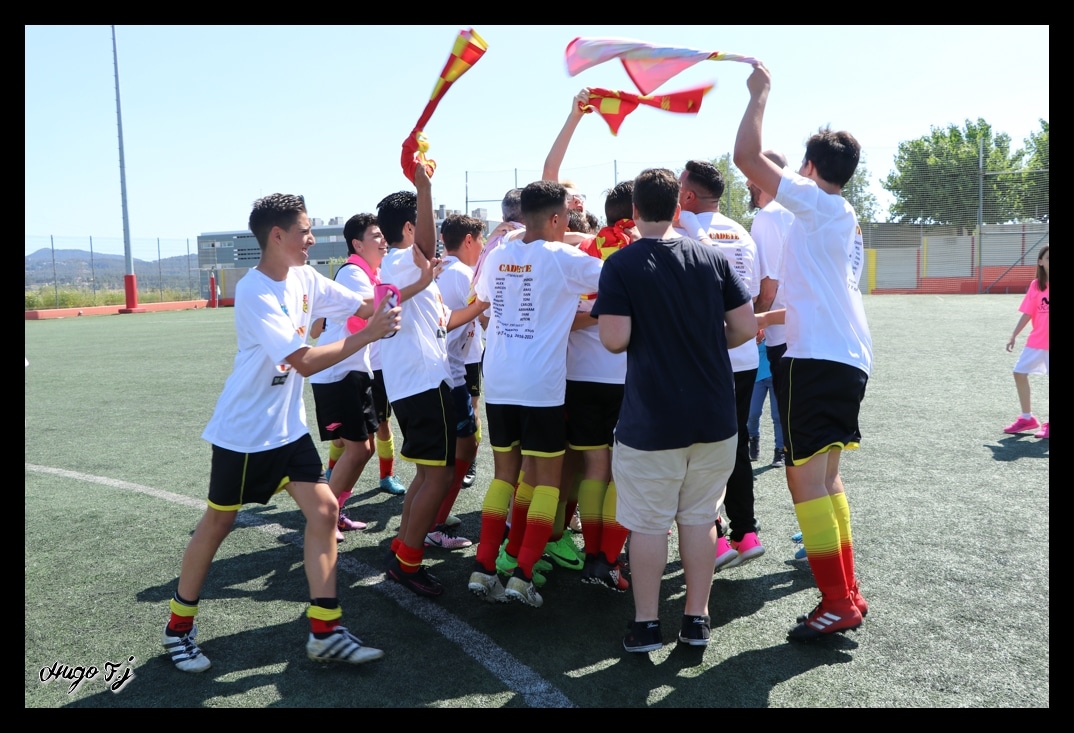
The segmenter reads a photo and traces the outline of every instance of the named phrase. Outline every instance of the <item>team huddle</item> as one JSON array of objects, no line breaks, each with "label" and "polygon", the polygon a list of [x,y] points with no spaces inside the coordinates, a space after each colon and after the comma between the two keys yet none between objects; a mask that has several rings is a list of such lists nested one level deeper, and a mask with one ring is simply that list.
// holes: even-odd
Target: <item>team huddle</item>
[{"label": "team huddle", "polygon": [[[461,488],[470,483],[480,442],[493,450],[494,474],[487,482],[468,590],[484,602],[544,605],[541,589],[554,563],[580,572],[581,581],[633,596],[635,610],[622,644],[627,652],[651,653],[664,645],[658,610],[673,524],[687,587],[678,643],[705,647],[712,633],[708,604],[714,574],[763,556],[756,516],[748,420],[764,337],[780,421],[775,464],[784,464],[806,556],[822,598],[788,630],[790,641],[808,641],[859,627],[868,610],[855,573],[849,507],[838,467],[841,451],[859,447],[858,413],[871,367],[871,341],[858,286],[865,257],[856,215],[839,192],[856,170],[860,146],[849,133],[823,129],[809,139],[801,168],[794,173],[781,153],[762,149],[762,122],[770,85],[768,70],[757,62],[747,84],[750,96],[735,142],[734,162],[747,178],[753,203],[759,210],[751,233],[718,211],[725,184],[718,168],[704,160],[689,160],[681,174],[655,167],[607,191],[603,228],[587,221],[584,195],[558,177],[560,165],[582,113],[580,93],[544,164],[543,179],[505,194],[502,221],[485,242],[484,221],[452,214],[436,230],[429,169],[416,165],[413,190],[389,194],[371,212],[352,216],[343,229],[350,257],[331,280],[305,264],[314,238],[303,198],[277,193],[255,201],[249,224],[261,248],[261,261],[237,283],[234,306],[239,353],[203,437],[213,446],[208,506],[186,549],[162,641],[177,669],[195,673],[211,666],[196,640],[199,600],[210,566],[243,503],[264,503],[286,489],[305,515],[304,562],[309,588],[307,655],[312,660],[359,664],[384,656],[344,627],[336,577],[338,546],[346,531],[365,528],[342,507],[373,454],[378,456],[382,489],[403,496],[400,525],[383,565],[387,578],[429,599],[450,592],[423,564],[426,547],[468,548],[452,510]],[[305,421],[304,377],[312,382],[319,438],[330,445],[327,472]],[[403,438],[397,455],[414,466],[415,478],[404,488],[393,476],[392,415]],[[584,547],[579,551],[568,528],[577,513]],[[479,423],[478,397],[484,402],[487,426]]]}]

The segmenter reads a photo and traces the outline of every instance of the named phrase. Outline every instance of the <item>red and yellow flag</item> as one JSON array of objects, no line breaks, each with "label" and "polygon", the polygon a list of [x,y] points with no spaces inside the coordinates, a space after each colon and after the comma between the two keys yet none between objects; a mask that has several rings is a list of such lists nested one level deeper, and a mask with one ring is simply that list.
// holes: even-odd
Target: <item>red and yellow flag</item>
[{"label": "red and yellow flag", "polygon": [[595,111],[602,116],[609,126],[613,134],[616,135],[625,117],[641,105],[655,107],[669,112],[695,114],[699,111],[703,97],[713,88],[711,84],[662,95],[640,95],[622,91],[615,91],[592,87],[589,92],[589,105],[582,105],[583,111],[590,112]]},{"label": "red and yellow flag", "polygon": [[435,171],[435,161],[427,157],[428,142],[424,135],[424,127],[429,121],[438,104],[452,84],[474,65],[484,54],[487,49],[487,43],[472,29],[461,31],[455,41],[450,55],[436,82],[428,103],[413,129],[403,142],[401,160],[403,171],[407,178],[413,182],[417,164],[424,165],[429,176]]}]

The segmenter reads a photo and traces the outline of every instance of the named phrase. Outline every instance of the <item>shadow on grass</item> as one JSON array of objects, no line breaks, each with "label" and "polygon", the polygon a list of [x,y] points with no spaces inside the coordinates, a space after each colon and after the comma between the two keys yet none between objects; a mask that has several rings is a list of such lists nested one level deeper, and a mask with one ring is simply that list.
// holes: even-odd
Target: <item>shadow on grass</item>
[{"label": "shadow on grass", "polygon": [[1005,437],[999,440],[999,444],[985,444],[993,453],[994,460],[1005,462],[1014,461],[1026,458],[1049,458],[1049,440],[1035,438],[1027,434],[1019,434]]},{"label": "shadow on grass", "polygon": [[[770,698],[773,689],[815,669],[853,661],[853,656],[848,652],[857,648],[857,642],[841,633],[809,644],[783,643],[734,655],[706,668],[704,657],[719,653],[719,635],[714,633],[709,647],[694,647],[672,641],[674,647],[662,662],[647,654],[629,654],[604,672],[620,688],[622,707],[657,707],[662,708],[697,707],[700,700],[707,708],[765,708],[771,705]],[[819,697],[811,703],[819,708],[829,705],[829,701]],[[587,678],[587,684],[600,685],[599,673]],[[824,686],[818,686],[818,694],[823,694]]]},{"label": "shadow on grass", "polygon": [[137,708],[141,707],[170,708],[229,707],[232,699],[243,700],[244,707],[251,704],[251,696],[263,695],[260,707],[293,706],[299,701],[315,700],[320,707],[375,706],[386,703],[388,699],[369,694],[371,684],[376,688],[377,662],[355,665],[318,663],[307,659],[304,646],[308,631],[308,622],[303,614],[294,620],[271,626],[252,628],[232,635],[207,639],[201,645],[204,653],[216,663],[205,672],[194,674],[177,671],[163,651],[136,668],[134,677],[120,693],[105,691],[84,697],[65,706],[72,708]]}]

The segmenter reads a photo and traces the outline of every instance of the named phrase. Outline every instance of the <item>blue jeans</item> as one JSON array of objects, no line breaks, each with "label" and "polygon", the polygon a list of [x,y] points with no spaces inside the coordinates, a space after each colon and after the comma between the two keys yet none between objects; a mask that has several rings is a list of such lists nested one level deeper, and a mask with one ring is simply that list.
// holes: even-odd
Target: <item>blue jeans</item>
[{"label": "blue jeans", "polygon": [[772,378],[768,377],[755,382],[750,407],[750,411],[747,423],[747,429],[750,437],[760,437],[760,421],[766,396],[769,400],[769,411],[771,415],[774,429],[775,445],[775,450],[783,450],[783,436]]}]

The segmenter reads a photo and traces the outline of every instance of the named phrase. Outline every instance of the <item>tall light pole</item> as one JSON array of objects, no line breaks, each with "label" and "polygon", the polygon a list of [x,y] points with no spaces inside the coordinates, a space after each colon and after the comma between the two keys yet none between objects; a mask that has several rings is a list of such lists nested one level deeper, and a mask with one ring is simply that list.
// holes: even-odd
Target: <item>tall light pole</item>
[{"label": "tall light pole", "polygon": [[136,278],[133,267],[133,260],[130,235],[126,187],[124,150],[121,111],[119,78],[115,26],[111,28],[115,79],[119,156],[123,231],[126,273],[124,277],[126,308],[120,309],[120,313],[146,312],[144,308],[138,308],[138,300]]}]

